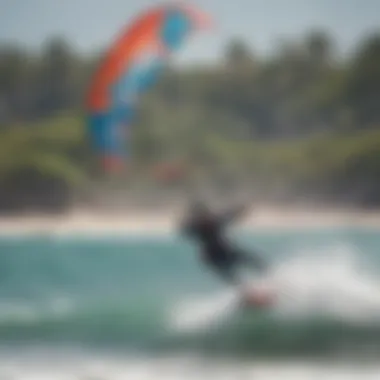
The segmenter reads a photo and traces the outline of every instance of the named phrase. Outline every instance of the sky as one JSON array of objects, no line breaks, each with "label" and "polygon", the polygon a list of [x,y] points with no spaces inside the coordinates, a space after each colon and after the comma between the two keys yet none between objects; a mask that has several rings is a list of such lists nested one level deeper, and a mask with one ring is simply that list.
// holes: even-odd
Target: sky
[{"label": "sky", "polygon": [[[192,61],[212,61],[219,57],[227,41],[233,37],[241,37],[257,52],[261,54],[271,53],[281,38],[296,38],[311,29],[322,28],[331,34],[343,54],[351,51],[357,42],[370,32],[380,31],[380,0],[198,0],[189,2],[196,5],[211,15],[216,25],[215,29],[198,35],[191,39],[180,54],[179,59],[185,62]],[[0,0],[0,42],[13,41],[38,49],[50,37],[57,35],[67,37],[76,49],[85,52],[91,52],[103,48],[109,44],[122,27],[141,11],[160,2],[152,0]]]}]

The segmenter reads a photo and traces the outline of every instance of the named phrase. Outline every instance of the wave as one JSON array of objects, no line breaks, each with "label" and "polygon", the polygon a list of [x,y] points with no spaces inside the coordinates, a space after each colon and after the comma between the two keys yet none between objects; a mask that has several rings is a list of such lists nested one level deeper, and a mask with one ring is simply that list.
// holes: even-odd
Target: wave
[{"label": "wave", "polygon": [[83,346],[124,349],[129,351],[160,352],[200,352],[212,355],[291,355],[324,354],[341,349],[352,349],[370,346],[375,347],[380,340],[380,324],[376,323],[357,324],[339,319],[317,317],[284,319],[267,312],[256,312],[249,314],[237,311],[218,324],[201,329],[189,331],[173,330],[168,322],[166,314],[144,308],[123,309],[117,308],[113,309],[108,306],[107,310],[83,310],[77,309],[70,312],[30,313],[21,312],[17,319],[14,314],[10,319],[3,318],[0,323],[0,339],[3,344],[23,344],[30,343],[54,345],[71,344],[79,344]]},{"label": "wave", "polygon": [[334,245],[322,248],[294,251],[277,261],[264,281],[278,290],[279,298],[273,310],[243,311],[236,306],[236,294],[228,290],[215,294],[212,286],[202,283],[196,267],[189,259],[185,248],[172,241],[139,242],[135,241],[126,244],[105,242],[92,245],[87,242],[70,242],[33,245],[22,242],[7,243],[9,250],[0,257],[4,269],[0,274],[0,341],[4,344],[42,343],[59,345],[74,344],[142,351],[166,352],[199,351],[213,355],[254,355],[324,354],[336,350],[376,345],[380,340],[380,276],[363,265],[360,254],[350,245]]}]

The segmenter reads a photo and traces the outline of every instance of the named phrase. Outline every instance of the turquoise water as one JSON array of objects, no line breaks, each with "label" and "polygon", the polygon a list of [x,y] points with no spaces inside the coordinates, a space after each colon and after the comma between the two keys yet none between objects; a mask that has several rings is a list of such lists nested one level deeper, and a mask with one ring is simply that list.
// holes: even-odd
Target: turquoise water
[{"label": "turquoise water", "polygon": [[[339,352],[359,351],[377,345],[380,340],[380,235],[376,230],[356,229],[313,230],[236,232],[233,237],[241,246],[264,252],[273,267],[273,273],[268,281],[279,284],[284,295],[273,310],[253,312],[233,307],[233,302],[227,300],[229,290],[198,262],[196,247],[174,236],[56,237],[52,236],[0,238],[0,346],[4,352],[27,347],[73,350],[79,347],[98,352],[102,351],[154,355],[165,353],[200,353],[204,355],[230,357],[317,357]],[[200,304],[211,307],[205,320]],[[191,327],[183,321],[193,314]],[[221,310],[223,302],[230,306],[228,312]]]}]

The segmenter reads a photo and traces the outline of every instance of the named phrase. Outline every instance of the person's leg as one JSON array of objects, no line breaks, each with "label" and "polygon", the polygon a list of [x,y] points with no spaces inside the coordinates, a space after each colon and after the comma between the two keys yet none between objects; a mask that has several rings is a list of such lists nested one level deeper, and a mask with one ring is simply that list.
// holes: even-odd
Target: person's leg
[{"label": "person's leg", "polygon": [[234,262],[224,261],[220,260],[222,261],[213,261],[209,262],[209,266],[221,279],[230,284],[236,286],[240,284],[238,274],[235,267],[235,263]]},{"label": "person's leg", "polygon": [[251,267],[256,270],[263,271],[267,270],[268,266],[267,264],[262,257],[255,252],[252,252],[248,253],[245,251],[241,249],[235,249],[233,253],[241,264],[245,264],[250,266]]}]

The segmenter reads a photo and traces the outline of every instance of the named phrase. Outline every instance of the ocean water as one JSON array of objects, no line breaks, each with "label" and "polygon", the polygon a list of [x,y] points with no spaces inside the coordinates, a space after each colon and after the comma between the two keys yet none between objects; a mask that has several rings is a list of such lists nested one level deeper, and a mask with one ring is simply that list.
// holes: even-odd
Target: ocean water
[{"label": "ocean water", "polygon": [[243,247],[263,252],[273,267],[266,279],[256,279],[275,289],[278,299],[274,307],[267,310],[244,310],[239,307],[237,294],[222,283],[199,262],[196,247],[178,237],[169,235],[83,236],[58,236],[0,237],[0,377],[16,379],[185,379],[189,378],[246,379],[318,379],[322,376],[333,379],[380,379],[380,366],[377,362],[380,351],[380,235],[378,230],[346,228],[342,229],[307,229],[294,231],[235,231],[232,237]]}]

